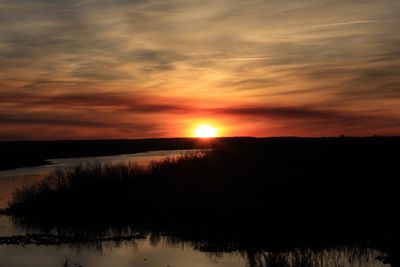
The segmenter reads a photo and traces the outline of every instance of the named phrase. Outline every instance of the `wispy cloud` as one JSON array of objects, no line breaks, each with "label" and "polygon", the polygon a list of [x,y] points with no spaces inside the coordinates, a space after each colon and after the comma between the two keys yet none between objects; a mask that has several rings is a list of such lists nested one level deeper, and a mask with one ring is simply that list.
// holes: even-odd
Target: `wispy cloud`
[{"label": "wispy cloud", "polygon": [[217,58],[203,59],[198,61],[222,61],[220,62],[227,61],[251,61],[266,60],[270,60],[275,59],[272,57],[243,57],[239,58]]},{"label": "wispy cloud", "polygon": [[358,24],[368,24],[379,23],[383,23],[398,22],[398,21],[380,20],[356,20],[352,21],[349,21],[334,23],[319,25],[313,27],[320,28],[331,27],[344,26]]},{"label": "wispy cloud", "polygon": [[[141,125],[149,125],[140,136],[171,136],[184,126],[180,122],[207,116],[239,122],[255,124],[252,132],[244,133],[239,125],[230,131],[256,135],[334,133],[345,131],[356,134],[399,133],[396,118],[400,117],[400,31],[399,22],[400,2],[396,0],[380,1],[331,1],[309,0],[288,1],[192,0],[76,0],[68,1],[36,0],[3,0],[0,6],[0,111],[4,125],[0,130],[9,136],[22,131],[29,138],[34,129],[53,126],[53,134],[67,132],[69,137],[80,127],[83,136],[97,135],[89,130],[96,127],[107,129],[110,137],[137,137]],[[267,130],[265,125],[279,125],[279,131]],[[329,123],[331,130],[322,131]],[[40,138],[40,131],[36,131],[35,137]]]},{"label": "wispy cloud", "polygon": [[82,0],[74,4],[75,7],[77,7],[91,4],[92,3],[99,1],[97,0]]}]

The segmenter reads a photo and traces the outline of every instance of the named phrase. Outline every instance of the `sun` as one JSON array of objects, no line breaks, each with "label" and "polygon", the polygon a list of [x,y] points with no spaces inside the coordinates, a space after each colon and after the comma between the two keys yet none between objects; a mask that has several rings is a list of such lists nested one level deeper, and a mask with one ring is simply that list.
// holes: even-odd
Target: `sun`
[{"label": "sun", "polygon": [[217,137],[218,131],[218,129],[210,125],[208,125],[202,124],[204,125],[199,125],[198,127],[194,129],[194,137],[202,138],[206,138]]}]

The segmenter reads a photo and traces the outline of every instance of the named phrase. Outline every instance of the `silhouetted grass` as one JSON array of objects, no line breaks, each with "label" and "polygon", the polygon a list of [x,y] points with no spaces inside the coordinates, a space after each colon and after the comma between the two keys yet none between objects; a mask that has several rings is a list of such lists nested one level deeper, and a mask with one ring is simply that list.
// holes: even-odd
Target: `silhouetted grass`
[{"label": "silhouetted grass", "polygon": [[169,158],[153,163],[147,168],[134,164],[93,164],[58,170],[42,181],[28,188],[23,188],[15,192],[8,209],[16,222],[27,225],[32,224],[50,229],[54,227],[74,227],[103,228],[128,225],[133,225],[138,229],[163,233],[177,233],[187,239],[200,238],[204,239],[240,241],[243,245],[254,243],[254,239],[261,241],[267,240],[276,247],[281,243],[284,248],[289,240],[292,246],[304,242],[382,239],[397,236],[398,221],[396,214],[399,198],[396,178],[398,173],[398,158],[393,156],[400,150],[399,138],[326,138],[316,139],[283,138],[279,139],[247,139],[229,143],[221,143],[209,152],[185,155],[179,158]]},{"label": "silhouetted grass", "polygon": [[160,161],[151,162],[147,167],[132,162],[115,164],[93,163],[62,169],[58,169],[42,180],[28,187],[23,187],[14,192],[12,200],[9,204],[9,211],[18,214],[46,214],[51,211],[52,216],[72,213],[89,212],[112,213],[116,211],[125,213],[130,211],[121,208],[129,208],[141,202],[143,207],[149,204],[146,200],[150,202],[153,197],[154,190],[158,190],[159,184],[165,182],[164,174],[177,178],[176,173],[184,171],[189,169],[204,157],[206,152],[194,152],[175,157],[167,157]]}]

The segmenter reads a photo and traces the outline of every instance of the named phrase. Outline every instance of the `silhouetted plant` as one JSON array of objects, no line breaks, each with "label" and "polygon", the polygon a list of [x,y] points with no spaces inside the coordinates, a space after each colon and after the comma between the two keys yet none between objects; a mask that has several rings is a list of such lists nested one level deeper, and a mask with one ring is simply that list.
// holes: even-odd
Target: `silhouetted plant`
[{"label": "silhouetted plant", "polygon": [[[110,226],[134,225],[138,229],[144,229],[164,233],[176,233],[189,239],[195,236],[210,240],[239,241],[244,244],[267,239],[272,242],[295,246],[299,243],[316,243],[327,240],[338,241],[345,239],[365,241],[377,237],[392,237],[397,231],[399,221],[395,213],[398,207],[399,197],[397,186],[393,174],[397,172],[397,158],[390,156],[400,147],[397,139],[356,139],[344,137],[328,139],[273,139],[263,140],[251,139],[233,143],[222,143],[212,150],[154,162],[147,168],[134,164],[92,164],[57,170],[48,177],[29,188],[22,188],[15,192],[8,209],[17,223],[28,225],[35,225],[48,229],[55,227],[96,227],[105,229]],[[386,220],[379,220],[383,214]],[[271,259],[272,263],[281,259]]]}]

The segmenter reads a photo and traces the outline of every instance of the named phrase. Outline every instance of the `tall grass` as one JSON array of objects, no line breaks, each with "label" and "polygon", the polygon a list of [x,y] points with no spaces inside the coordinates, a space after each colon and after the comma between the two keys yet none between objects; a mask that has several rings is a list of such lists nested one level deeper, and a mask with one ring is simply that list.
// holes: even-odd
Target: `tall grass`
[{"label": "tall grass", "polygon": [[[142,209],[151,202],[153,197],[156,198],[155,193],[160,191],[167,178],[172,179],[181,179],[183,174],[195,165],[200,163],[207,153],[207,151],[187,153],[176,157],[167,157],[160,161],[153,161],[147,166],[140,165],[134,162],[113,164],[101,163],[93,163],[58,169],[40,181],[28,187],[23,187],[15,191],[9,204],[8,211],[18,214],[32,214],[47,213],[47,216],[74,213],[82,215],[86,213],[105,212],[130,212],[125,209],[138,205],[137,210]],[[170,192],[164,194],[171,194],[174,189],[170,186]]]},{"label": "tall grass", "polygon": [[[54,228],[81,233],[87,236],[96,235],[98,230],[103,234],[110,229],[117,235],[141,233],[152,234],[154,240],[167,233],[171,241],[193,240],[200,250],[213,250],[213,244],[228,244],[226,250],[242,251],[250,266],[324,266],[316,262],[317,256],[295,249],[324,244],[338,245],[358,243],[376,247],[388,253],[393,263],[398,263],[399,220],[397,213],[400,201],[397,184],[398,160],[395,155],[400,149],[399,139],[365,139],[340,138],[336,139],[299,139],[249,140],[221,146],[210,151],[167,158],[144,167],[133,163],[125,164],[89,164],[58,170],[33,186],[16,190],[7,210],[13,215],[14,222],[26,227],[37,226],[46,229]],[[289,253],[263,253],[263,251],[293,251]]]},{"label": "tall grass", "polygon": [[[89,225],[94,226],[126,223],[145,228],[149,227],[157,231],[181,231],[190,236],[195,233],[205,237],[211,232],[214,238],[234,236],[245,242],[248,237],[266,238],[280,240],[297,236],[301,239],[322,239],[354,236],[368,238],[376,234],[393,235],[399,221],[395,215],[399,199],[393,174],[396,170],[396,159],[385,152],[399,149],[397,139],[393,141],[345,139],[299,139],[263,141],[222,146],[210,151],[185,155],[175,158],[167,158],[144,167],[134,164],[90,164],[59,170],[31,187],[19,189],[14,195],[7,209],[16,219],[40,224]],[[383,214],[387,220],[379,220]]]}]

